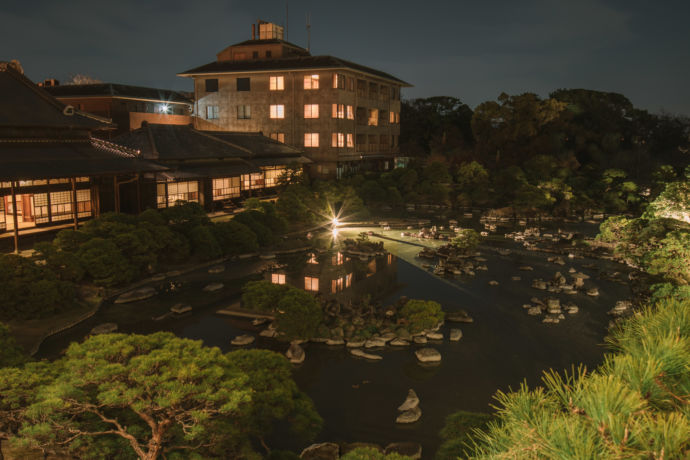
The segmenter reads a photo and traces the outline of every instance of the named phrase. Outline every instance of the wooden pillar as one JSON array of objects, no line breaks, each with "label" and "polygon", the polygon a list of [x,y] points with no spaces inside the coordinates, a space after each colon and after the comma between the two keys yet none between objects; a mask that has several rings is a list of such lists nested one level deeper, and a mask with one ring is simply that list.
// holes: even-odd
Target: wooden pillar
[{"label": "wooden pillar", "polygon": [[78,216],[77,199],[76,182],[76,178],[70,178],[70,182],[71,180],[72,194],[71,193],[72,198],[73,218],[74,230],[78,230]]},{"label": "wooden pillar", "polygon": [[11,183],[11,193],[13,212],[14,236],[14,243],[15,249],[14,251],[17,255],[19,252],[19,231],[18,226],[17,205],[15,189],[15,183],[13,180]]},{"label": "wooden pillar", "polygon": [[137,214],[140,214],[142,210],[141,195],[141,178],[140,174],[136,174],[136,183],[137,203]]}]

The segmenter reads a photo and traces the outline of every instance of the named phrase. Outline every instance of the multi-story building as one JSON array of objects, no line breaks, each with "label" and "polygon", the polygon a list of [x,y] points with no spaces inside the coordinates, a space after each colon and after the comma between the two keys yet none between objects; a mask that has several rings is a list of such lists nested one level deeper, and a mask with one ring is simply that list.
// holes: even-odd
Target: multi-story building
[{"label": "multi-story building", "polygon": [[218,53],[216,61],[178,74],[178,76],[194,78],[194,124],[197,129],[228,131],[258,131],[277,140],[299,148],[313,161],[311,172],[321,177],[339,177],[351,170],[366,166],[378,169],[392,168],[394,157],[399,153],[400,117],[400,90],[409,84],[385,72],[331,56],[312,56],[308,50],[283,40],[283,28],[274,24],[259,21],[258,37],[252,24],[252,39],[232,45]]},{"label": "multi-story building", "polygon": [[116,129],[108,132],[105,137],[110,138],[140,128],[143,122],[159,124],[184,125],[191,124],[192,100],[186,95],[176,91],[111,83],[104,83],[59,85],[56,80],[47,80],[40,85],[62,103],[70,105],[84,112],[111,119],[116,125]]}]

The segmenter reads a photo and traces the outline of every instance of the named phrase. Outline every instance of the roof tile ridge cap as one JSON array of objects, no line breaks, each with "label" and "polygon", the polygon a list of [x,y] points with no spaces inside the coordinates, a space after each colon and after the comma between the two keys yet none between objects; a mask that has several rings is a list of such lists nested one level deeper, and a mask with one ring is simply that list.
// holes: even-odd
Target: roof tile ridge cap
[{"label": "roof tile ridge cap", "polygon": [[248,149],[225,140],[202,131],[195,129],[191,131],[194,131],[201,135],[216,141],[219,141],[243,151],[253,156],[253,152],[252,151]]},{"label": "roof tile ridge cap", "polygon": [[79,110],[75,110],[75,114],[98,121],[111,125],[113,124],[112,119],[111,119],[86,112]]},{"label": "roof tile ridge cap", "polygon": [[90,140],[92,144],[99,144],[114,150],[119,150],[125,153],[133,156],[138,157],[140,153],[140,150],[119,144],[103,139],[98,138],[91,136]]}]

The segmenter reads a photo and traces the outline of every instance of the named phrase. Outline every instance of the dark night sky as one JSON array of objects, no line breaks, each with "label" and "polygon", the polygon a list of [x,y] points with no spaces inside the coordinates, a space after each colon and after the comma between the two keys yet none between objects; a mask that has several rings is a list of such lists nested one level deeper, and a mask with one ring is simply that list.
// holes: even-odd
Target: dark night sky
[{"label": "dark night sky", "polygon": [[[403,1],[371,0],[365,1],[289,0],[289,40],[306,48],[305,13],[311,12],[313,54],[330,54],[387,71],[415,85],[402,94],[406,98],[440,95],[456,96],[472,107],[485,100],[495,99],[503,90],[511,95],[529,91],[544,96],[556,88],[585,88],[623,93],[639,108],[690,115],[690,0],[569,0]],[[186,0],[119,0],[104,2],[96,0],[0,1],[0,60],[19,59],[29,77],[36,82],[51,76],[63,80],[79,72],[106,81],[174,89],[191,89],[191,80],[176,77],[176,73],[215,60],[215,54],[228,45],[250,38],[252,22],[261,19],[283,24],[285,20],[285,0]]]}]

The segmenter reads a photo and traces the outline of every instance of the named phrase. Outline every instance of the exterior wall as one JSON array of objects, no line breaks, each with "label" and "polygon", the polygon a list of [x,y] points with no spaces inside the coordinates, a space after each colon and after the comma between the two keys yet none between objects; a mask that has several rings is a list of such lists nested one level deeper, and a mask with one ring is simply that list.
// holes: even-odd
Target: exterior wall
[{"label": "exterior wall", "polygon": [[129,121],[128,125],[130,131],[140,128],[143,121],[150,123],[157,124],[182,125],[188,125],[192,123],[191,115],[161,114],[149,113],[129,112]]},{"label": "exterior wall", "polygon": [[[399,119],[400,107],[400,85],[351,70],[300,70],[253,73],[242,73],[200,76],[195,78],[195,93],[196,99],[194,124],[197,129],[227,131],[259,131],[268,136],[274,133],[285,133],[285,143],[304,149],[307,156],[314,161],[313,172],[323,176],[335,176],[337,166],[349,162],[358,162],[368,156],[379,158],[392,157],[399,153],[398,142],[400,131]],[[332,147],[332,133],[352,134],[353,147]],[[345,118],[332,118],[332,104],[352,105],[354,119],[348,119],[345,108]],[[319,119],[304,119],[304,104],[319,104]],[[284,119],[271,119],[269,115],[270,105],[284,104]],[[304,133],[319,133],[319,147],[305,147]],[[304,76],[319,75],[319,89],[304,89]],[[284,80],[284,90],[269,90],[270,76],[282,76]],[[376,126],[369,126],[368,115],[371,108],[383,113]],[[238,119],[238,106],[250,105],[251,119]],[[237,91],[237,78],[246,78],[250,79],[250,91]],[[346,78],[345,89],[333,89],[335,73],[342,75]],[[218,92],[206,92],[205,80],[218,78]],[[208,106],[218,106],[218,119],[208,119]],[[396,113],[394,123],[390,122],[390,112]],[[364,86],[364,91],[358,91],[357,82]],[[391,98],[391,87],[395,92],[395,97]],[[377,92],[370,91],[370,87],[375,87]]]}]

